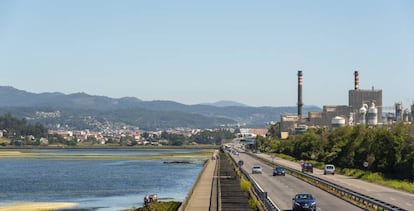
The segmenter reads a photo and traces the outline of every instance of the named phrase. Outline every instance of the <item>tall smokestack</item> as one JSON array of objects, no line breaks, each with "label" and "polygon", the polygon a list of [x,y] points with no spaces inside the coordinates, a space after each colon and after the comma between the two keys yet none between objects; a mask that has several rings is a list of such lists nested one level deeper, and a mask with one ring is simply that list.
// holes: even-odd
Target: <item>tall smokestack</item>
[{"label": "tall smokestack", "polygon": [[297,103],[298,109],[298,117],[301,118],[302,118],[302,109],[303,105],[302,96],[302,92],[303,76],[302,71],[298,71],[298,105]]},{"label": "tall smokestack", "polygon": [[355,90],[359,90],[359,75],[358,71],[355,71],[354,74],[354,88]]}]

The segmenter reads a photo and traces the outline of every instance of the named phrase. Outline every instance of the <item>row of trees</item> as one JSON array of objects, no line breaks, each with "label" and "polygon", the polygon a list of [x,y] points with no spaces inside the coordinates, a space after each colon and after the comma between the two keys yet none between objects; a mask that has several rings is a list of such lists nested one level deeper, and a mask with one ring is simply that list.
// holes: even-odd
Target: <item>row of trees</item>
[{"label": "row of trees", "polygon": [[218,145],[222,144],[222,141],[225,140],[233,139],[235,136],[235,134],[225,129],[220,129],[222,130],[209,131],[211,130],[206,130],[199,133],[190,137],[189,140],[190,143],[193,142],[200,144],[214,144]]},{"label": "row of trees", "polygon": [[[148,141],[154,141],[167,140],[171,146],[179,146],[191,144],[195,143],[198,144],[212,144],[219,145],[223,143],[221,141],[231,139],[235,137],[234,133],[233,133],[226,129],[222,129],[218,130],[213,130],[215,131],[206,130],[188,137],[181,134],[168,133],[167,131],[162,132],[160,136],[155,135],[151,135],[145,131],[142,135],[143,138]],[[120,145],[124,145],[133,146],[138,144],[133,137],[125,137],[120,140]],[[114,142],[109,142],[112,143]]]},{"label": "row of trees", "polygon": [[[32,124],[28,123],[25,119],[18,119],[14,117],[9,113],[0,116],[0,129],[4,137],[10,140],[9,144],[18,146],[23,145],[41,145],[40,139],[45,137],[48,141],[48,144],[54,144],[58,143],[68,145],[76,145],[76,140],[65,140],[62,136],[55,134],[48,134],[48,129],[39,123]],[[2,142],[1,145],[6,145],[6,142]]]},{"label": "row of trees", "polygon": [[[273,152],[286,154],[295,157],[296,159],[313,160],[325,163],[332,163],[340,167],[346,168],[365,169],[375,172],[379,172],[390,178],[400,179],[414,181],[414,126],[401,123],[399,124],[385,128],[372,128],[364,126],[345,127],[334,129],[310,129],[304,133],[293,137],[289,140],[266,139],[262,137],[258,139],[259,148],[263,151]],[[367,168],[362,164],[368,164]]]},{"label": "row of trees", "polygon": [[179,146],[187,144],[195,143],[200,144],[214,144],[218,145],[222,144],[222,141],[225,140],[234,138],[234,133],[230,132],[231,131],[224,129],[220,129],[222,130],[213,130],[215,131],[206,130],[196,134],[189,137],[185,137],[184,135],[176,134],[170,134],[166,132],[162,133],[160,138],[165,139],[169,141],[171,145],[175,146]]},{"label": "row of trees", "polygon": [[24,118],[20,120],[14,117],[10,114],[6,114],[2,115],[4,116],[0,116],[0,129],[2,129],[3,135],[5,137],[14,139],[15,138],[19,138],[23,136],[28,136],[30,135],[35,137],[36,138],[47,137],[48,133],[48,129],[46,128],[42,125],[38,123],[34,124],[28,124]]}]

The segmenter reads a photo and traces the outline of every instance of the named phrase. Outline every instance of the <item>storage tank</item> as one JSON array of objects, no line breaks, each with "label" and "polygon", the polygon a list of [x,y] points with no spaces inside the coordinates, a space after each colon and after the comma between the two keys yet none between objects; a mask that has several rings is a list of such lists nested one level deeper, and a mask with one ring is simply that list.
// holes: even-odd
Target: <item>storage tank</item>
[{"label": "storage tank", "polygon": [[301,134],[307,131],[308,127],[309,126],[305,125],[301,124],[302,125],[297,125],[295,128],[295,134]]},{"label": "storage tank", "polygon": [[367,117],[367,121],[368,125],[377,125],[378,121],[378,110],[375,105],[376,104],[372,102],[371,105],[368,110]]},{"label": "storage tank", "polygon": [[359,113],[360,117],[359,115],[359,121],[361,122],[358,122],[362,125],[365,125],[366,123],[366,116],[368,108],[368,105],[366,104],[362,104],[364,105],[360,108]]},{"label": "storage tank", "polygon": [[350,112],[348,121],[348,125],[350,126],[354,126],[354,121],[355,113],[354,112]]},{"label": "storage tank", "polygon": [[394,113],[388,112],[386,115],[387,120],[387,124],[390,125],[393,123],[395,118]]},{"label": "storage tank", "polygon": [[345,118],[338,116],[334,117],[331,121],[331,124],[333,128],[344,127],[346,123]]}]

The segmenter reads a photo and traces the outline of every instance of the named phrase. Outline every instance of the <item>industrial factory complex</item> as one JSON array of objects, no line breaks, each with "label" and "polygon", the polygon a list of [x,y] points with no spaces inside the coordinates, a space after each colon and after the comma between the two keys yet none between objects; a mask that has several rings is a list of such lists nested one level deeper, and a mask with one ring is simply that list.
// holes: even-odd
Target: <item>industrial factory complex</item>
[{"label": "industrial factory complex", "polygon": [[392,112],[384,114],[383,111],[382,90],[374,89],[359,89],[359,75],[358,71],[354,71],[354,89],[350,90],[348,95],[349,101],[348,105],[325,105],[322,112],[309,112],[306,118],[302,113],[302,108],[304,104],[302,98],[303,72],[298,70],[298,108],[297,115],[281,115],[280,120],[280,127],[281,137],[285,137],[289,134],[301,133],[309,127],[339,127],[347,125],[351,126],[356,125],[381,126],[393,124],[398,121],[403,121],[409,123],[414,120],[414,103],[411,107],[411,114],[408,109],[403,109],[402,103],[395,103],[395,111],[393,114]]}]

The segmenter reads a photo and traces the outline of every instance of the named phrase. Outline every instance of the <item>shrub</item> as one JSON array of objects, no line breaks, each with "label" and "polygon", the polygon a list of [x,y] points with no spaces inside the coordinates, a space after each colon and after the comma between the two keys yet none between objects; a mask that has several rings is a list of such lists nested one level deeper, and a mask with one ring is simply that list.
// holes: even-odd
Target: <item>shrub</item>
[{"label": "shrub", "polygon": [[253,209],[251,210],[255,210],[256,211],[260,209],[258,208],[259,202],[255,199],[251,198],[250,200],[249,198],[248,204],[249,202],[249,207]]},{"label": "shrub", "polygon": [[358,179],[363,177],[366,173],[365,171],[357,169],[350,169],[344,168],[346,169],[343,169],[342,173],[348,176],[350,176],[354,178],[358,178]]},{"label": "shrub", "polygon": [[251,187],[251,183],[248,181],[244,179],[241,179],[240,183],[241,189],[243,192],[247,192],[249,191]]},{"label": "shrub", "polygon": [[365,174],[362,178],[364,180],[371,182],[377,183],[383,181],[384,181],[384,180],[383,176],[379,173],[369,173]]}]

